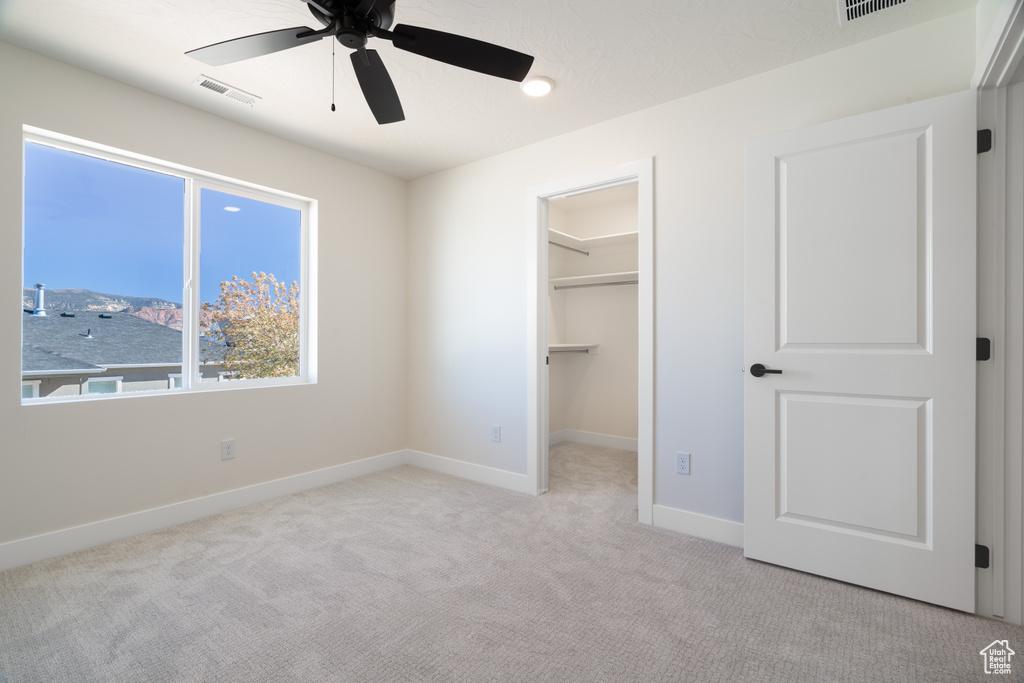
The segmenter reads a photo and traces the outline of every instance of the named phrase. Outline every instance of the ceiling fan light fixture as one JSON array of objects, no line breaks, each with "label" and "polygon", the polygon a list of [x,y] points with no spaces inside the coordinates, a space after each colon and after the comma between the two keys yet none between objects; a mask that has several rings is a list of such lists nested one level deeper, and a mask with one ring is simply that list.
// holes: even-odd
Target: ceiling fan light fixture
[{"label": "ceiling fan light fixture", "polygon": [[520,84],[522,91],[529,96],[534,97],[541,97],[550,93],[554,86],[554,82],[550,79],[545,77],[531,77]]}]

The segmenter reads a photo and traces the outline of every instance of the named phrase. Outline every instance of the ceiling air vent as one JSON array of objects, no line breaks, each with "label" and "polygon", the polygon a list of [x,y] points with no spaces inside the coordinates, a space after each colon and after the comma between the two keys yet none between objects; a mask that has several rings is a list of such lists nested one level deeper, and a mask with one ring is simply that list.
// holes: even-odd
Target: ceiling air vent
[{"label": "ceiling air vent", "polygon": [[249,106],[255,106],[262,98],[221,82],[215,80],[204,75],[200,75],[193,83],[199,86]]},{"label": "ceiling air vent", "polygon": [[913,4],[916,0],[837,0],[840,19],[840,25],[844,25],[848,23],[896,6]]}]

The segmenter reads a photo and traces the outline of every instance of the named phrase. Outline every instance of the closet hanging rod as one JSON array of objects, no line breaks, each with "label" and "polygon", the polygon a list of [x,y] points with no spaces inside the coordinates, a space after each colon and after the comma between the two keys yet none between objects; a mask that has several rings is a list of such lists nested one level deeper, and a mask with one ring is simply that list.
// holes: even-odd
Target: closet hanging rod
[{"label": "closet hanging rod", "polygon": [[590,350],[588,349],[551,349],[548,353],[584,353],[589,354]]},{"label": "closet hanging rod", "polygon": [[623,285],[634,285],[638,284],[638,280],[631,280],[629,281],[620,281],[612,282],[594,283],[571,285],[555,285],[553,286],[555,290],[596,287]]},{"label": "closet hanging rod", "polygon": [[553,245],[569,250],[589,256],[589,251],[584,250],[569,246],[550,240],[549,239],[549,244]]}]

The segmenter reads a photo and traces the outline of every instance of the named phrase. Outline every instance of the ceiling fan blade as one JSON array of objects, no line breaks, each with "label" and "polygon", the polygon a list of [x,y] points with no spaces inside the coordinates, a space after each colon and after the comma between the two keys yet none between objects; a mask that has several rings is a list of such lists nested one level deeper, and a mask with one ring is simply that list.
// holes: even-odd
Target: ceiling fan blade
[{"label": "ceiling fan blade", "polygon": [[534,60],[532,56],[493,44],[457,35],[419,27],[399,24],[394,27],[392,41],[396,48],[459,67],[485,74],[515,81],[522,81],[528,73]]},{"label": "ceiling fan blade", "polygon": [[322,4],[322,2],[317,0],[304,0],[305,3],[315,8],[324,15],[329,17],[333,16],[333,12]]},{"label": "ceiling fan blade", "polygon": [[217,66],[231,63],[295,47],[319,40],[326,35],[327,31],[316,31],[306,27],[300,26],[246,36],[214,44],[184,53],[207,64]]},{"label": "ceiling fan blade", "polygon": [[399,97],[391,78],[377,51],[370,49],[361,49],[352,53],[351,57],[356,76],[368,105],[379,124],[386,124],[404,120],[405,116]]}]

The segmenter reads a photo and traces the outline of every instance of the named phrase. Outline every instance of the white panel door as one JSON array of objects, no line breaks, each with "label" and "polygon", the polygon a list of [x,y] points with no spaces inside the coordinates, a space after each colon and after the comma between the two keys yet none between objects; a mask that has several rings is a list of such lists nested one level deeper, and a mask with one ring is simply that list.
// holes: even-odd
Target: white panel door
[{"label": "white panel door", "polygon": [[[751,141],[747,147],[747,202],[745,322],[745,493],[744,550],[748,557],[966,611],[974,611],[975,453],[975,164],[975,95],[965,92]],[[775,372],[753,376],[755,363]]]}]

